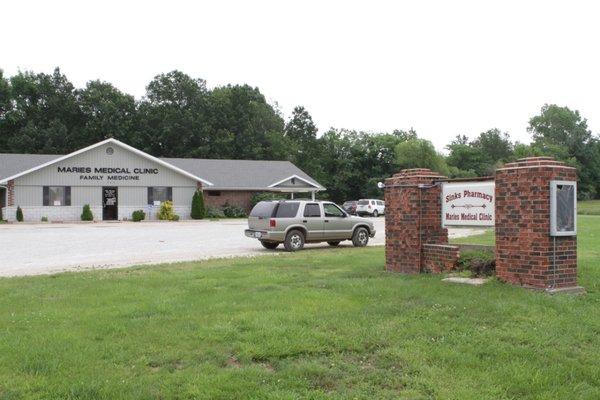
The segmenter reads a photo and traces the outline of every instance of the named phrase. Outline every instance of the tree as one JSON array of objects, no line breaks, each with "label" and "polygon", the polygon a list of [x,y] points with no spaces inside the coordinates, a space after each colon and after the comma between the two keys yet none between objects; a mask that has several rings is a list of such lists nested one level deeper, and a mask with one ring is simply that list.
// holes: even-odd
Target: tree
[{"label": "tree", "polygon": [[12,96],[10,84],[8,80],[4,78],[3,72],[0,68],[0,152],[7,152],[7,143],[11,130],[8,119],[8,115],[12,108],[12,101],[11,103]]},{"label": "tree", "polygon": [[322,173],[319,163],[315,163],[314,160],[320,158],[319,151],[319,147],[317,143],[317,129],[312,118],[306,109],[300,105],[294,108],[291,119],[286,124],[284,130],[284,136],[290,145],[288,150],[291,160],[300,168],[311,175],[318,176]]},{"label": "tree", "polygon": [[265,97],[260,92],[258,88],[253,88],[247,85],[230,85],[216,88],[210,93],[210,109],[212,132],[220,137],[211,138],[210,142],[221,142],[226,138],[228,145],[211,148],[211,154],[216,154],[216,158],[255,159],[274,159],[270,146],[270,133],[276,132],[281,135],[284,129],[284,122],[278,111],[266,101]]},{"label": "tree", "polygon": [[449,151],[446,161],[449,167],[454,167],[454,174],[462,174],[458,171],[463,171],[468,175],[482,175],[486,165],[485,157],[480,149],[473,147],[469,141],[467,136],[459,135],[446,147]]},{"label": "tree", "polygon": [[199,157],[208,156],[210,152],[210,119],[208,113],[208,104],[209,94],[207,90],[205,81],[201,79],[194,79],[179,71],[173,71],[166,74],[157,75],[147,86],[146,97],[139,105],[140,131],[137,143],[131,143],[156,156],[167,157],[186,157],[194,149],[194,156]]},{"label": "tree", "polygon": [[501,132],[498,128],[494,128],[481,133],[472,143],[472,147],[479,150],[482,154],[483,158],[486,159],[489,165],[493,165],[500,161],[505,161],[511,158],[514,147],[507,132]]},{"label": "tree", "polygon": [[204,219],[206,211],[204,204],[203,192],[199,189],[195,191],[192,199],[191,212],[191,219]]},{"label": "tree", "polygon": [[447,176],[449,173],[448,167],[444,159],[435,149],[433,145],[430,141],[423,139],[411,139],[397,145],[395,148],[396,158],[398,165],[401,169],[416,168],[428,168]]},{"label": "tree", "polygon": [[580,198],[592,198],[600,194],[600,161],[597,157],[596,150],[599,141],[592,134],[587,125],[587,120],[582,118],[578,111],[573,111],[566,107],[560,107],[554,104],[550,105],[546,104],[542,108],[540,114],[530,119],[528,130],[533,136],[535,146],[544,154],[553,156],[578,168]]},{"label": "tree", "polygon": [[12,107],[5,113],[5,120],[6,124],[3,129],[7,129],[8,133],[5,137],[5,151],[14,152],[63,154],[79,148],[77,139],[80,134],[84,120],[76,99],[74,87],[57,67],[52,75],[44,74],[34,74],[30,72],[21,72],[10,78],[10,88]]},{"label": "tree", "polygon": [[76,138],[77,146],[81,148],[111,137],[129,143],[135,140],[137,110],[134,97],[123,93],[109,83],[96,80],[88,82],[85,89],[77,91],[77,99],[85,122],[80,136]]}]

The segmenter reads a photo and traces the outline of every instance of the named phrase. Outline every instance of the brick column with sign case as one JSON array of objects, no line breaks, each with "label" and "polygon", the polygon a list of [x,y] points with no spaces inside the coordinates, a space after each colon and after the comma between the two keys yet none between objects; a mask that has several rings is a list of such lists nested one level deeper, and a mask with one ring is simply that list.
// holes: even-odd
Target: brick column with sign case
[{"label": "brick column with sign case", "polygon": [[426,244],[447,244],[448,240],[447,229],[441,227],[441,186],[435,183],[446,178],[428,169],[408,169],[401,171],[385,181],[385,194],[386,210],[385,214],[386,232],[386,270],[405,273],[418,273],[422,272],[423,262],[422,247]]},{"label": "brick column with sign case", "polygon": [[499,279],[512,284],[551,291],[568,291],[579,292],[584,289],[577,286],[577,241],[576,236],[555,237],[550,235],[550,182],[554,180],[565,181],[577,181],[576,170],[549,157],[531,157],[509,163],[496,171],[495,181],[496,205],[496,274]]}]

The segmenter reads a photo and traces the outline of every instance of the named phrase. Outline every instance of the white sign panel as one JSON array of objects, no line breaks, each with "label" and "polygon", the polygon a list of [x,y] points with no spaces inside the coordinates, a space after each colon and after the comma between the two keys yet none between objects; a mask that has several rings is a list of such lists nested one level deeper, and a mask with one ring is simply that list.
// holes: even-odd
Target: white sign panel
[{"label": "white sign panel", "polygon": [[442,226],[495,226],[495,181],[484,181],[482,182],[452,182],[444,183],[442,187]]}]

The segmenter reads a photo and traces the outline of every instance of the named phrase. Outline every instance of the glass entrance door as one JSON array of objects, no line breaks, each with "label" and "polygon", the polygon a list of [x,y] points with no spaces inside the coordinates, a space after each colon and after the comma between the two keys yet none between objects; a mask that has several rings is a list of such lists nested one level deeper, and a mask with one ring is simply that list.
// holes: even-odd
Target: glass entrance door
[{"label": "glass entrance door", "polygon": [[118,220],[118,187],[103,187],[102,192],[103,190],[103,220]]}]

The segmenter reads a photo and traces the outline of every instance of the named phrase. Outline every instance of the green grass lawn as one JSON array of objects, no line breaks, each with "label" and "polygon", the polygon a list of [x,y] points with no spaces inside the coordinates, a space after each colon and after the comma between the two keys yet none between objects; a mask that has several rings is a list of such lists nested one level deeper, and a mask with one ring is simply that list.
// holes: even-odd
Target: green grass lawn
[{"label": "green grass lawn", "polygon": [[385,272],[383,247],[313,250],[271,257],[224,260],[0,280],[0,399],[331,399],[600,399],[600,217],[579,217],[580,282],[589,292],[583,296],[553,296],[513,287],[494,281],[480,287],[443,283],[439,275],[407,276]]},{"label": "green grass lawn", "polygon": [[490,246],[495,244],[495,234],[494,229],[490,229],[485,231],[485,233],[480,234],[467,237],[452,239],[450,241],[451,244],[471,244],[486,245],[490,245]]},{"label": "green grass lawn", "polygon": [[578,214],[583,215],[600,215],[600,200],[591,200],[589,201],[582,201],[578,202],[577,206],[577,210]]}]

